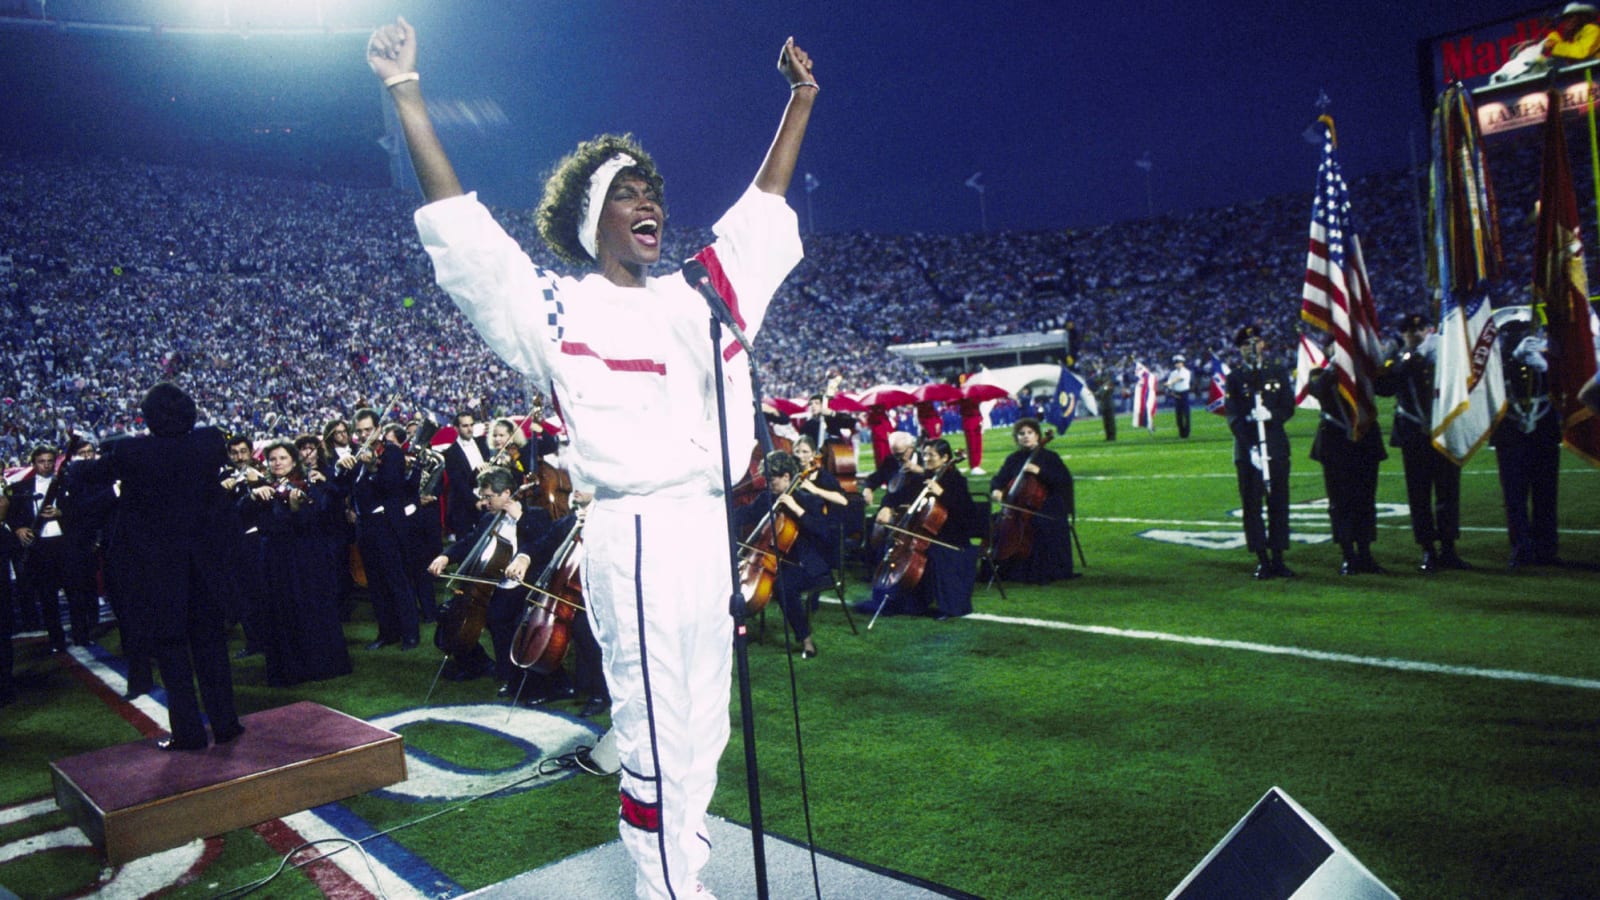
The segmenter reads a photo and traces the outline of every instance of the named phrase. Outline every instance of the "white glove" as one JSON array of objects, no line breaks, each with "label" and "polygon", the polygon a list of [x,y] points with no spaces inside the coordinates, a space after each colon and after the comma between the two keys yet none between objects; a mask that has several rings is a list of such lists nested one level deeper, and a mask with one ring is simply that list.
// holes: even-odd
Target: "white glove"
[{"label": "white glove", "polygon": [[1548,341],[1545,337],[1538,335],[1530,335],[1523,338],[1516,348],[1513,355],[1518,361],[1543,373],[1548,370],[1548,364],[1545,357],[1548,347]]},{"label": "white glove", "polygon": [[1436,358],[1438,339],[1438,334],[1435,332],[1427,335],[1419,345],[1416,352],[1430,361]]},{"label": "white glove", "polygon": [[1263,406],[1259,406],[1252,409],[1250,415],[1251,419],[1258,422],[1266,422],[1274,419],[1271,410]]}]

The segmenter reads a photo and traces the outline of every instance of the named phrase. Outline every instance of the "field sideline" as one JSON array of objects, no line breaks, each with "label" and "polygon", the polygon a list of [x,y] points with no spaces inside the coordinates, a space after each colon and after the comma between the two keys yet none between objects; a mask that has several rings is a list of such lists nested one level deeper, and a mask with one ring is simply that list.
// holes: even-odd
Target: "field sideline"
[{"label": "field sideline", "polygon": [[[954,622],[889,617],[853,636],[836,601],[817,613],[818,659],[786,655],[778,616],[750,650],[767,830],[805,839],[790,684],[796,685],[811,828],[820,847],[988,898],[1163,897],[1271,785],[1282,786],[1401,897],[1600,897],[1600,651],[1596,470],[1563,453],[1561,554],[1574,566],[1510,573],[1492,449],[1482,450],[1465,471],[1461,552],[1477,570],[1422,576],[1407,525],[1398,452],[1383,464],[1378,559],[1391,574],[1341,578],[1327,532],[1320,468],[1308,460],[1312,415],[1290,421],[1296,541],[1287,559],[1300,578],[1257,582],[1240,540],[1229,438],[1220,418],[1197,412],[1193,438],[1177,441],[1165,412],[1154,435],[1121,426],[1116,443],[1104,443],[1098,421],[1080,422],[1052,444],[1077,476],[1084,577],[1051,587],[978,588],[974,615]],[[375,632],[364,605],[346,631],[357,666],[354,676],[295,689],[267,688],[258,658],[236,668],[242,707],[253,711],[305,698],[398,726],[414,751],[413,784],[302,814],[355,837],[416,822],[369,845],[389,896],[448,896],[491,883],[615,838],[615,783],[602,778],[557,779],[470,802],[461,812],[420,821],[527,770],[527,746],[582,725],[572,704],[467,723],[461,718],[493,692],[487,682],[440,685],[427,709],[420,706],[437,661],[429,654],[358,650]],[[49,805],[48,760],[140,737],[137,720],[85,680],[120,689],[114,657],[60,665],[27,642],[18,646],[23,698],[0,713],[7,765],[0,774],[0,883],[24,897],[66,897],[101,888],[107,895],[205,897],[272,872],[284,847],[272,828],[236,831],[138,873],[103,872],[83,846],[50,847],[47,836],[71,831]],[[339,879],[284,874],[267,897],[362,896],[363,860],[349,853]],[[736,721],[713,813],[747,821],[742,744]],[[987,433],[984,466],[993,472],[1012,445],[1007,432]],[[867,596],[860,572],[850,575],[847,600]],[[164,722],[160,705],[142,700],[136,715]],[[710,885],[724,897],[746,896],[740,886]]]}]

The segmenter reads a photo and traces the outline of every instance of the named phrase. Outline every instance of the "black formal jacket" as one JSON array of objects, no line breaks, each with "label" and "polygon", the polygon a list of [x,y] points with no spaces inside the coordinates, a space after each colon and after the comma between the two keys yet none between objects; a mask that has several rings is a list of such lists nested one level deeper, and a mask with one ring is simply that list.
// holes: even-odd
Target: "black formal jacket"
[{"label": "black formal jacket", "polygon": [[1272,419],[1265,423],[1268,453],[1273,460],[1287,460],[1289,445],[1283,424],[1294,415],[1296,408],[1292,381],[1284,369],[1278,366],[1267,365],[1260,367],[1242,366],[1232,369],[1226,377],[1225,392],[1225,409],[1227,422],[1234,437],[1234,459],[1236,463],[1249,463],[1250,451],[1258,442],[1258,425],[1250,416],[1257,394],[1261,394],[1263,405],[1272,413]]},{"label": "black formal jacket", "polygon": [[225,438],[221,431],[207,426],[176,436],[151,435],[108,442],[104,458],[76,462],[86,484],[122,483],[110,528],[107,565],[115,569],[136,628],[159,639],[184,636],[195,623],[214,622],[220,627],[224,600],[234,594],[242,528],[231,497],[213,476],[227,461]]}]

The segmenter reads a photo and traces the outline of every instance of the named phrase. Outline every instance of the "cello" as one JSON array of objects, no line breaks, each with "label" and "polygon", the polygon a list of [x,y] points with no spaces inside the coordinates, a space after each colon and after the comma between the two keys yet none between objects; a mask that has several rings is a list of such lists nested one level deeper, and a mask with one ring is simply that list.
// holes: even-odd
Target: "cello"
[{"label": "cello", "polygon": [[[754,615],[761,612],[769,602],[779,576],[779,566],[787,563],[784,558],[800,535],[799,522],[777,500],[752,530],[747,540],[742,542],[739,564],[740,590],[745,602],[745,616]],[[815,459],[812,464],[792,477],[788,487],[781,496],[789,496],[819,466]]]},{"label": "cello", "polygon": [[509,657],[513,664],[538,674],[550,674],[561,667],[570,642],[571,625],[583,603],[580,576],[584,553],[581,538],[583,515],[581,511],[563,541],[530,590],[527,600],[528,604],[512,638]]},{"label": "cello", "polygon": [[1028,465],[1034,464],[1047,445],[1055,436],[1053,430],[1045,429],[1038,445],[1029,455],[1010,485],[1001,504],[1002,508],[994,523],[989,555],[992,563],[1031,556],[1033,545],[1033,519],[1049,497],[1049,489],[1037,475],[1025,471]]},{"label": "cello", "polygon": [[454,659],[463,656],[479,646],[478,641],[485,626],[488,607],[492,595],[504,577],[505,568],[516,555],[515,544],[501,534],[501,527],[510,518],[506,512],[499,512],[474,544],[452,580],[466,582],[466,587],[451,588],[454,596],[439,611],[434,638],[435,646]]},{"label": "cello", "polygon": [[964,461],[965,454],[957,452],[931,474],[916,498],[894,524],[881,526],[893,536],[874,574],[874,589],[909,591],[917,586],[925,569],[927,548],[935,544],[952,549],[960,549],[936,539],[948,516],[948,512],[931,489],[948,467]]}]

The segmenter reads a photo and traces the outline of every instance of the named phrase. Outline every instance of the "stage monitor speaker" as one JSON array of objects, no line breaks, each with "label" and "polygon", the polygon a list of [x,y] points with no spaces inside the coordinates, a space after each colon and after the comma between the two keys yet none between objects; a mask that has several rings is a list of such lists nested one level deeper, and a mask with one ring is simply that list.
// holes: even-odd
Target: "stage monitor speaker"
[{"label": "stage monitor speaker", "polygon": [[1380,882],[1317,820],[1278,787],[1271,788],[1169,896],[1168,900],[1373,900],[1398,900],[1397,896]]}]

